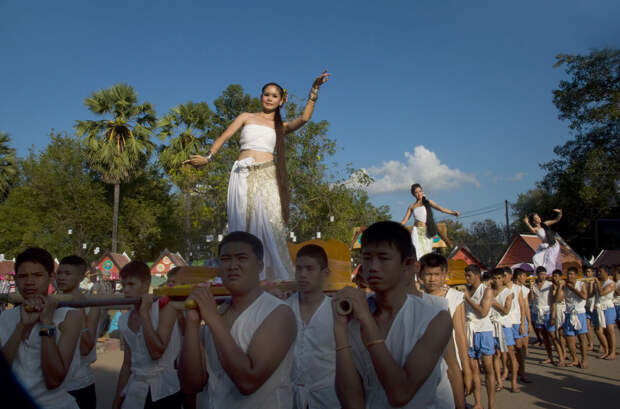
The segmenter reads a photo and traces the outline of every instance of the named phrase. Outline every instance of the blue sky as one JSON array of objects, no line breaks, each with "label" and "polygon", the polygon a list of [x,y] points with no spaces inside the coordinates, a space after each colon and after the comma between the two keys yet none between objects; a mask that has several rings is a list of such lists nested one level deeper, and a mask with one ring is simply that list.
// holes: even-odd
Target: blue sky
[{"label": "blue sky", "polygon": [[[334,75],[321,92],[314,119],[330,121],[330,136],[338,141],[337,162],[366,169],[377,181],[370,191],[374,204],[389,204],[394,218],[400,219],[411,198],[406,187],[413,182],[421,182],[427,194],[443,206],[466,212],[517,198],[544,175],[538,165],[553,158],[553,148],[571,137],[566,124],[558,120],[551,92],[565,76],[563,69],[552,68],[557,53],[588,53],[592,48],[620,47],[620,1],[395,1],[231,2],[180,1],[32,2],[0,0],[0,129],[10,133],[19,155],[25,155],[31,145],[40,150],[47,144],[50,129],[71,131],[75,120],[93,118],[82,103],[91,92],[123,81],[135,87],[141,100],[153,102],[160,115],[176,104],[191,100],[212,102],[228,84],[238,83],[255,96],[264,82],[278,81],[294,94],[305,98],[314,77],[327,67]],[[461,220],[466,223],[487,217],[503,222],[502,210]]]}]

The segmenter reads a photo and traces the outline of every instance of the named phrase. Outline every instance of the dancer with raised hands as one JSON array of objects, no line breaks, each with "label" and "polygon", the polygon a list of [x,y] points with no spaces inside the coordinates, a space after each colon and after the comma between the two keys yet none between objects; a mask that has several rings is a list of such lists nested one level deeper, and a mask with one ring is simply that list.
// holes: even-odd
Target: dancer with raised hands
[{"label": "dancer with raised hands", "polygon": [[183,163],[199,167],[204,166],[211,161],[222,147],[237,131],[241,130],[239,158],[233,165],[229,181],[227,202],[228,232],[245,231],[258,237],[265,245],[264,270],[261,274],[261,279],[276,280],[292,280],[293,268],[286,242],[286,225],[289,214],[288,174],[286,168],[285,135],[297,130],[310,120],[317,100],[320,87],[328,80],[330,74],[326,70],[314,80],[303,114],[299,117],[287,122],[282,121],[280,109],[287,99],[286,89],[275,83],[269,83],[263,86],[261,93],[261,112],[253,113],[244,112],[238,116],[213,144],[207,156],[193,155]]},{"label": "dancer with raised hands", "polygon": [[562,217],[562,209],[553,209],[556,214],[554,219],[543,221],[537,213],[531,213],[524,218],[524,222],[530,231],[535,234],[541,239],[541,243],[537,249],[532,261],[535,267],[543,266],[548,273],[557,269],[562,270],[561,256],[560,251],[560,243],[556,240],[555,233],[548,227],[560,221]]},{"label": "dancer with raised hands", "polygon": [[457,211],[444,208],[439,205],[425,196],[423,191],[421,185],[416,183],[411,186],[411,193],[414,197],[417,200],[409,206],[404,217],[401,221],[401,225],[405,225],[413,214],[414,220],[414,224],[412,228],[411,236],[418,260],[426,254],[432,252],[432,239],[437,233],[437,228],[433,216],[432,210],[433,208],[443,213],[453,215],[458,217],[460,213]]}]

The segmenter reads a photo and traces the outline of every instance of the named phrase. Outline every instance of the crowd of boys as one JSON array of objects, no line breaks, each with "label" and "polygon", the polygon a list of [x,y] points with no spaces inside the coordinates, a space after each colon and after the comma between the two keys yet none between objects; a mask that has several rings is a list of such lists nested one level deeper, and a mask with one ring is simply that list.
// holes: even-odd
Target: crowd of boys
[{"label": "crowd of boys", "polygon": [[[418,263],[409,232],[396,222],[378,222],[367,229],[362,237],[360,280],[370,291],[348,286],[329,297],[322,291],[329,272],[327,254],[319,245],[302,246],[294,260],[298,291],[285,301],[263,290],[258,279],[263,267],[263,245],[253,234],[233,231],[219,245],[219,275],[231,298],[219,306],[208,287],[198,286],[189,295],[198,307],[181,313],[170,304],[160,306],[149,293],[150,273],[146,264],[134,260],[119,272],[126,297],[141,297],[141,303],[121,316],[117,326],[125,347],[113,408],[336,408],[465,408],[465,396],[473,391],[477,407],[481,407],[481,372],[485,375],[489,407],[494,407],[494,395],[510,375],[511,392],[519,392],[518,382],[528,382],[524,365],[530,323],[539,329],[552,363],[552,345],[557,349],[560,364],[565,364],[566,351],[560,340],[565,337],[573,364],[586,366],[586,299],[594,293],[591,321],[604,342],[600,356],[613,360],[615,348],[615,315],[614,302],[620,298],[619,287],[599,270],[598,281],[579,282],[571,270],[565,283],[556,273],[550,282],[540,271],[536,283],[527,286],[524,271],[498,268],[484,275],[474,264],[466,269],[467,290],[461,292],[445,286],[448,272],[446,259],[436,254],[424,255]],[[93,408],[97,405],[91,364],[95,361],[100,309],[57,308],[55,298],[47,296],[48,285],[55,279],[58,291],[81,298],[80,284],[86,270],[86,262],[75,256],[64,258],[54,273],[54,262],[48,251],[32,247],[16,257],[16,285],[25,303],[0,314],[0,345],[4,359],[25,391],[42,408]],[[576,335],[581,340],[582,360],[576,361]],[[340,312],[344,304],[352,309],[349,315]],[[557,307],[563,300],[566,305],[562,312]]]}]

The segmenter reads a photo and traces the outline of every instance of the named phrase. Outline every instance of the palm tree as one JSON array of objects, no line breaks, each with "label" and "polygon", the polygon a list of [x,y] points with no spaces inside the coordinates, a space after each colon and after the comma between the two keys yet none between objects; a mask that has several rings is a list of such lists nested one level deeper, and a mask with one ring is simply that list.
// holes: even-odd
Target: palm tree
[{"label": "palm tree", "polygon": [[13,182],[17,172],[16,165],[15,149],[9,147],[10,138],[8,134],[5,132],[0,131],[0,198],[5,198]]},{"label": "palm tree", "polygon": [[114,185],[114,203],[112,245],[112,252],[116,252],[118,244],[118,217],[120,190],[120,184],[127,181],[137,172],[144,167],[154,147],[150,139],[156,124],[156,117],[153,105],[147,102],[138,105],[137,95],[132,86],[120,83],[109,88],[93,92],[91,96],[85,99],[85,104],[92,113],[99,115],[112,117],[109,119],[76,121],[76,133],[78,137],[84,137],[87,150],[88,159],[92,169],[100,173],[104,182]]},{"label": "palm tree", "polygon": [[185,258],[189,263],[191,248],[190,224],[191,204],[191,193],[204,171],[198,170],[189,165],[182,166],[182,162],[192,154],[204,153],[207,138],[206,131],[211,125],[213,114],[206,102],[188,102],[172,108],[168,114],[161,118],[158,125],[161,130],[158,136],[163,141],[169,138],[169,144],[161,147],[159,153],[159,160],[166,173],[182,193],[185,206]]}]

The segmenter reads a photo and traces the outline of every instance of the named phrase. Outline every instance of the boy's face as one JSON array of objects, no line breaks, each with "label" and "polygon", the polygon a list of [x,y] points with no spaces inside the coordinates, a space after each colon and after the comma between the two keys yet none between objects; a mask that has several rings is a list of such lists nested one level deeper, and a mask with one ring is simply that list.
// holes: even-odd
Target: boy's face
[{"label": "boy's face", "polygon": [[501,275],[494,275],[490,280],[490,284],[493,289],[496,290],[501,288],[504,287],[504,277]]},{"label": "boy's face", "polygon": [[447,276],[447,272],[442,270],[441,266],[436,267],[432,267],[426,266],[421,269],[421,279],[424,285],[425,292],[430,293],[437,291],[441,289],[445,283]]},{"label": "boy's face", "polygon": [[503,278],[504,285],[507,285],[510,281],[511,283],[512,277],[512,273],[504,272],[503,277]]},{"label": "boy's face", "polygon": [[605,269],[600,268],[598,272],[598,279],[603,282],[607,280],[609,276],[608,271]]},{"label": "boy's face", "polygon": [[465,277],[467,285],[473,285],[477,284],[480,280],[480,275],[474,273],[470,271],[466,271],[465,273]]},{"label": "boy's face", "polygon": [[257,258],[250,245],[243,242],[230,242],[222,246],[219,257],[220,263],[219,274],[225,287],[232,292],[245,293],[259,285],[259,275],[264,266],[263,262]]},{"label": "boy's face", "polygon": [[519,273],[521,274],[517,275],[517,282],[521,285],[525,285],[527,281],[527,275],[523,273]]},{"label": "boy's face", "polygon": [[57,269],[56,276],[56,280],[57,288],[64,292],[69,292],[78,287],[80,282],[84,277],[82,270],[79,266],[77,266],[66,264],[60,264]]},{"label": "boy's face", "polygon": [[576,273],[574,270],[569,270],[567,273],[567,281],[572,282],[570,283],[575,283],[577,278]]},{"label": "boy's face", "polygon": [[371,289],[376,292],[384,292],[402,284],[404,280],[411,263],[411,258],[406,258],[401,261],[401,255],[397,248],[389,243],[385,242],[377,242],[368,244],[362,248],[362,268],[364,272],[364,277]]},{"label": "boy's face", "polygon": [[587,268],[585,271],[586,278],[587,277],[593,277],[593,269],[591,268]]},{"label": "boy's face", "polygon": [[121,279],[122,289],[123,295],[128,298],[135,297],[139,297],[143,295],[148,293],[150,283],[146,281],[143,281],[138,278],[134,276],[123,278]]},{"label": "boy's face", "polygon": [[546,278],[546,271],[541,271],[537,273],[537,277],[539,281],[544,281]]},{"label": "boy's face", "polygon": [[322,291],[325,280],[329,274],[329,270],[326,268],[321,268],[318,262],[315,258],[307,256],[300,257],[297,257],[295,264],[295,278],[300,292],[309,293]]},{"label": "boy's face", "polygon": [[15,280],[16,286],[21,295],[26,299],[31,298],[37,295],[47,295],[49,285],[52,279],[51,274],[47,272],[43,265],[35,262],[24,262],[19,268],[15,275]]}]

